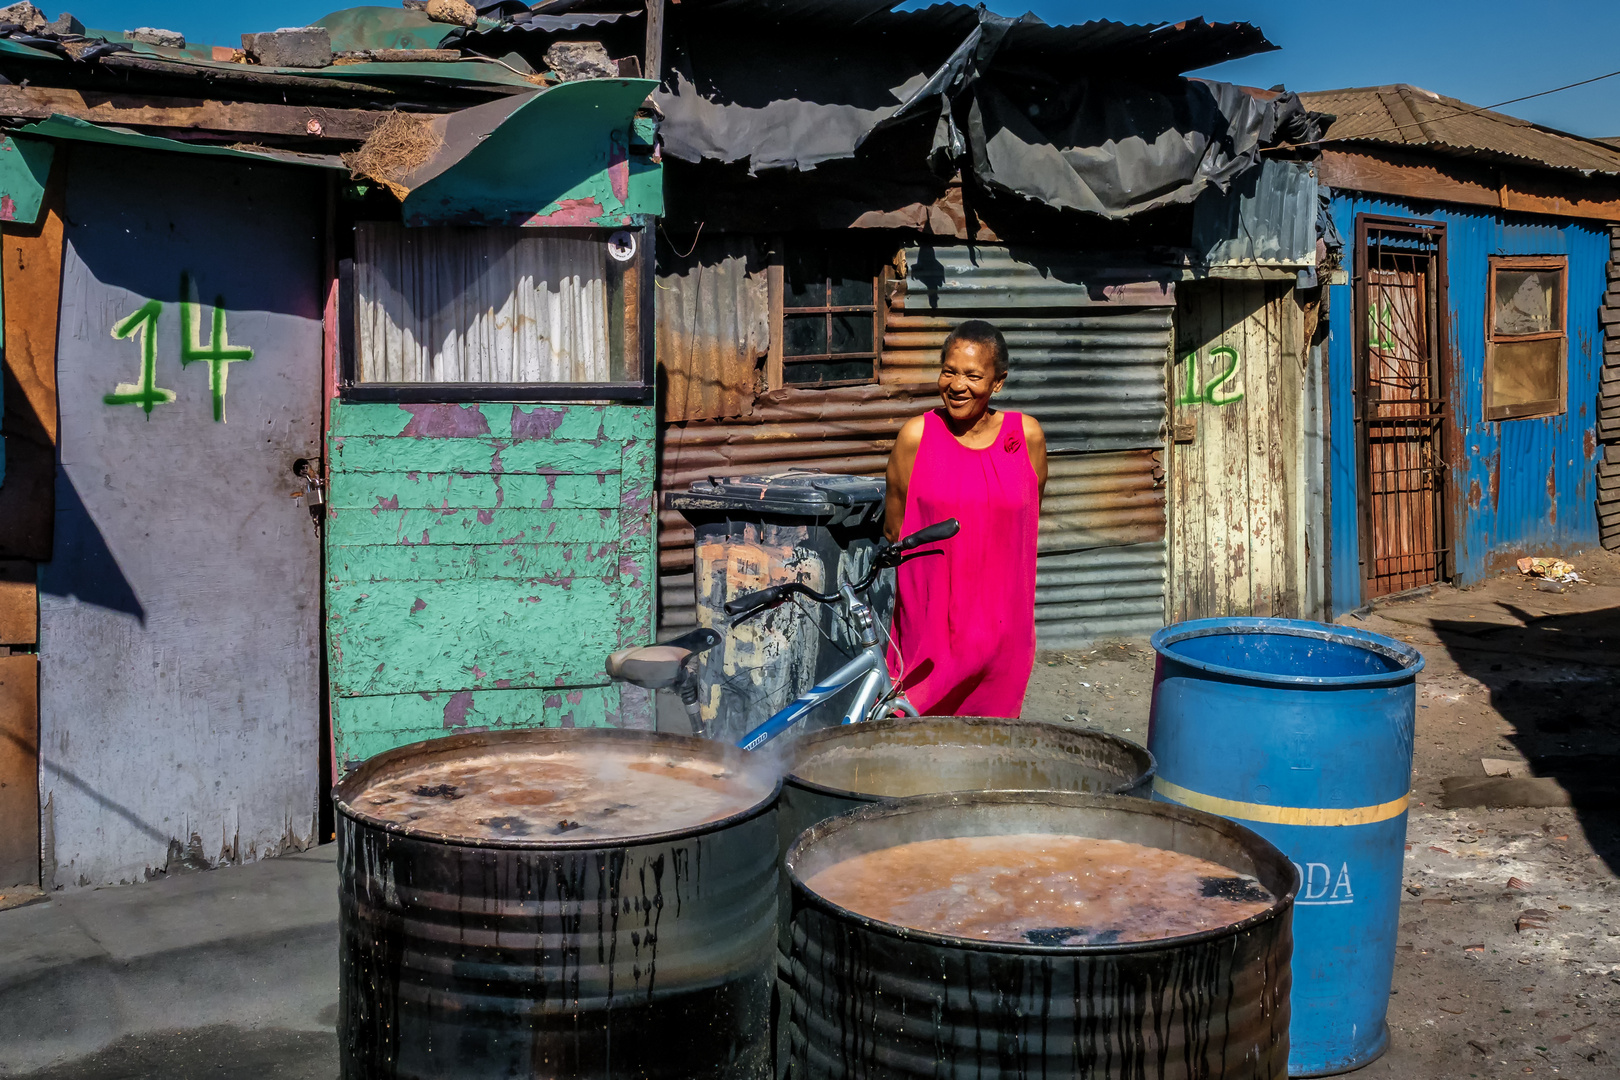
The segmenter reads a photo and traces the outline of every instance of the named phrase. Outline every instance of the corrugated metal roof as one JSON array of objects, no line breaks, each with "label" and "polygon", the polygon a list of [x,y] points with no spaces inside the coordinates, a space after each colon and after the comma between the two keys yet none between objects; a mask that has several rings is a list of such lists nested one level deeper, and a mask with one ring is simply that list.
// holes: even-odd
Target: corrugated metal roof
[{"label": "corrugated metal roof", "polygon": [[1309,109],[1335,115],[1324,145],[1353,142],[1428,148],[1447,152],[1517,160],[1559,170],[1620,175],[1620,148],[1541,126],[1409,85],[1400,85],[1303,92],[1299,96]]}]

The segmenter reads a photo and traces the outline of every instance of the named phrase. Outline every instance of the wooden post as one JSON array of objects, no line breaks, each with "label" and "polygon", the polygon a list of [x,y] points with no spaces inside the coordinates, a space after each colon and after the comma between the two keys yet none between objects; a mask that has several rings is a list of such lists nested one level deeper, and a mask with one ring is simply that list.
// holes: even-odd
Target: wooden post
[{"label": "wooden post", "polygon": [[655,80],[662,80],[661,64],[664,20],[664,0],[646,0],[647,20],[647,29],[644,77]]}]

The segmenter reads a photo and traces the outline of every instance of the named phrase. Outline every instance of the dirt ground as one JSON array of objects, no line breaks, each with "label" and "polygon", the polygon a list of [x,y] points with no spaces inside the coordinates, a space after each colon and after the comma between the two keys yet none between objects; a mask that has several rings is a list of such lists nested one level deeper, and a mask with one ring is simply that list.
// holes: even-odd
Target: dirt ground
[{"label": "dirt ground", "polygon": [[[1394,988],[1390,1001],[1391,1050],[1357,1075],[1443,1080],[1550,1075],[1609,1080],[1620,1075],[1620,633],[1620,557],[1599,550],[1572,560],[1587,583],[1560,594],[1541,591],[1515,572],[1462,592],[1448,587],[1339,620],[1414,644],[1427,659],[1419,678],[1413,791]],[[1154,663],[1146,642],[1134,641],[1039,657],[1024,715],[1112,732],[1145,743]],[[1489,782],[1483,760],[1509,763],[1511,776]]]}]

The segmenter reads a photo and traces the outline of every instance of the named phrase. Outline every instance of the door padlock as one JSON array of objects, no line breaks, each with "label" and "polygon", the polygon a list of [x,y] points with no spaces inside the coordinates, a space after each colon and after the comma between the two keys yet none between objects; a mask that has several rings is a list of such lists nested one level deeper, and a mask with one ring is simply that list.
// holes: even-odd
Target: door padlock
[{"label": "door padlock", "polygon": [[301,457],[294,465],[293,470],[296,476],[304,482],[302,490],[291,492],[291,497],[301,500],[312,510],[323,505],[325,500],[324,492],[325,482],[316,472],[314,461]]}]

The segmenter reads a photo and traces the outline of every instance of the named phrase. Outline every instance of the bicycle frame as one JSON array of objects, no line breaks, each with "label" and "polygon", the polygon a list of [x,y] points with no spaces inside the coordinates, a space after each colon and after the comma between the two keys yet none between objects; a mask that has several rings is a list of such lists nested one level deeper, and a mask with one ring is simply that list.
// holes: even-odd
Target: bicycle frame
[{"label": "bicycle frame", "polygon": [[[859,680],[861,685],[841,722],[849,724],[865,720],[870,711],[889,696],[893,685],[871,610],[856,596],[851,585],[843,584],[839,588],[847,618],[859,633],[862,651],[836,672],[744,735],[736,744],[743,749],[754,750],[785,732],[819,705]],[[901,693],[892,702],[893,711],[909,716],[917,716],[918,712]]]}]

